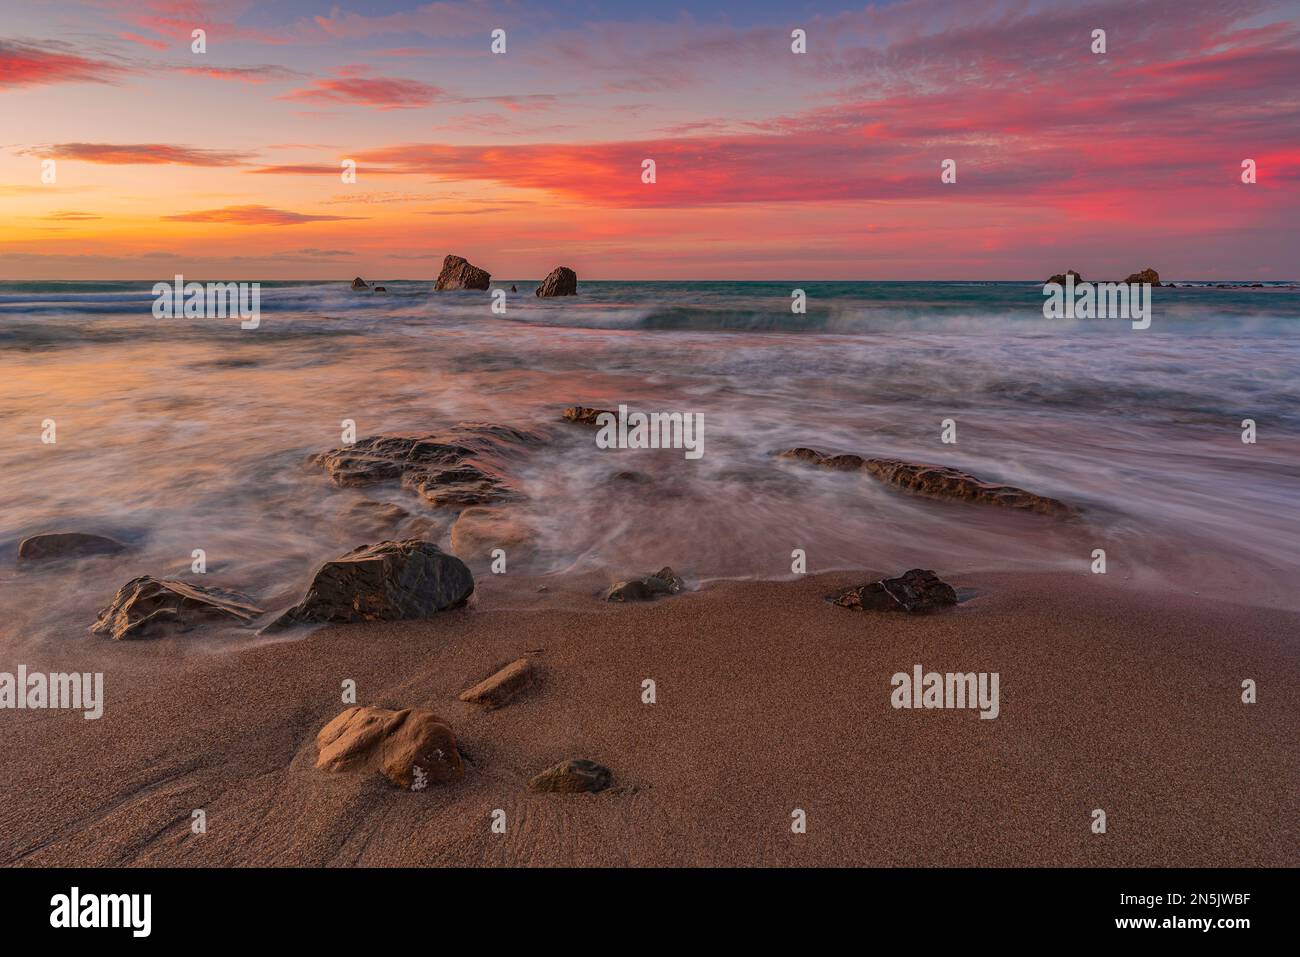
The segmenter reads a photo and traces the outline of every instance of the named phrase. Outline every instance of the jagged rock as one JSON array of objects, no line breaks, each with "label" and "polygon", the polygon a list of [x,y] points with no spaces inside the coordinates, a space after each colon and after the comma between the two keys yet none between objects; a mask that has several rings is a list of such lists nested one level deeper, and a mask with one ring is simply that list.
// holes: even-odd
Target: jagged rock
[{"label": "jagged rock", "polygon": [[985,482],[966,472],[949,467],[909,462],[895,459],[865,458],[854,455],[825,455],[810,448],[796,448],[777,453],[778,457],[800,460],[818,467],[833,470],[864,471],[881,481],[912,493],[930,497],[997,505],[1066,518],[1078,515],[1078,509],[1056,499],[1038,495],[1016,487]]},{"label": "jagged rock", "polygon": [[463,765],[452,729],[443,719],[426,709],[405,709],[396,711],[374,707],[351,707],[329,722],[317,735],[319,754],[315,768],[332,772],[370,770],[380,773],[396,786],[412,790],[422,790],[430,784],[442,784],[460,777],[463,773]]},{"label": "jagged rock", "polygon": [[927,612],[958,603],[955,590],[930,570],[910,569],[898,578],[884,579],[847,589],[835,595],[827,596],[827,600],[842,607],[874,611],[900,611],[910,613]]},{"label": "jagged rock", "polygon": [[1141,284],[1148,283],[1154,287],[1160,286],[1161,284],[1157,271],[1151,268],[1147,268],[1137,273],[1131,274],[1123,281],[1127,284]]},{"label": "jagged rock", "polygon": [[437,612],[462,605],[474,591],[474,582],[470,570],[456,557],[443,552],[432,542],[410,539],[402,541],[386,541],[359,547],[334,560],[325,563],[317,570],[303,600],[277,617],[264,631],[270,631],[301,623],[349,623],[365,621],[417,619],[430,617]]},{"label": "jagged rock", "polygon": [[649,601],[659,595],[666,594],[670,595],[679,593],[685,584],[670,568],[666,566],[657,572],[645,575],[640,578],[616,582],[607,589],[603,595],[604,600],[617,602],[636,601]]},{"label": "jagged rock", "polygon": [[607,410],[577,406],[565,408],[563,415],[565,420],[581,424],[592,425],[598,425],[597,419],[599,415],[608,414],[616,417],[616,413]]},{"label": "jagged rock", "polygon": [[18,549],[18,561],[40,561],[117,554],[127,549],[125,544],[109,537],[86,533],[69,532],[65,533],[43,533],[27,537],[20,542]]},{"label": "jagged rock", "polygon": [[351,284],[351,288],[354,290],[360,290],[369,288],[368,284],[360,277],[355,277]]},{"label": "jagged rock", "polygon": [[227,590],[190,584],[182,581],[141,576],[130,581],[119,590],[110,605],[102,611],[90,629],[93,634],[107,635],[115,640],[134,639],[153,637],[159,629],[168,628],[184,631],[205,620],[224,619],[245,623],[264,613],[247,596]]},{"label": "jagged rock", "polygon": [[500,509],[484,507],[471,507],[461,512],[451,529],[450,542],[452,552],[466,560],[488,560],[493,549],[502,548],[512,558],[531,550],[537,540],[535,531],[519,519]]},{"label": "jagged rock", "polygon": [[445,259],[440,273],[435,285],[435,290],[444,291],[467,289],[478,290],[488,290],[490,282],[490,273],[471,264],[462,257],[447,255]]},{"label": "jagged rock", "polygon": [[420,435],[382,435],[363,438],[354,444],[310,457],[308,463],[325,467],[335,485],[360,486],[399,479],[403,487],[417,494],[436,507],[449,506],[462,507],[492,503],[511,497],[516,493],[505,477],[506,463],[546,440],[540,433],[493,425],[461,424],[445,431]]},{"label": "jagged rock", "polygon": [[1054,275],[1047,280],[1047,284],[1054,283],[1065,285],[1067,275],[1072,274],[1074,278],[1074,284],[1077,285],[1084,281],[1082,276],[1076,270],[1067,270],[1066,273]]},{"label": "jagged rock", "polygon": [[534,669],[529,658],[520,658],[502,668],[489,677],[459,695],[459,700],[466,702],[483,704],[493,708],[503,706],[533,683]]},{"label": "jagged rock", "polygon": [[545,770],[529,781],[528,788],[536,792],[569,793],[598,792],[608,788],[612,775],[608,768],[586,759],[571,759]]},{"label": "jagged rock", "polygon": [[550,272],[534,292],[537,297],[552,297],[577,295],[577,277],[575,272],[568,267],[560,266]]}]

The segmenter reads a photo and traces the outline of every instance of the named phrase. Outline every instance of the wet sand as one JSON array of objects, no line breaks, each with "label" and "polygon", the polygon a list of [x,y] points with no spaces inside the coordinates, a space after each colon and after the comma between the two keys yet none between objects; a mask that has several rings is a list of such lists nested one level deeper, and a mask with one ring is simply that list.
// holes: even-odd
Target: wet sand
[{"label": "wet sand", "polygon": [[[79,712],[6,712],[0,744],[0,862],[9,865],[1015,865],[1294,866],[1300,862],[1300,615],[1125,588],[1116,578],[1090,575],[946,576],[966,599],[952,611],[924,617],[853,612],[824,603],[824,593],[902,569],[811,576],[789,583],[721,582],[647,605],[606,605],[591,594],[602,582],[548,577],[546,593],[521,577],[481,575],[472,606],[424,621],[330,627],[273,645],[203,633],[126,644],[80,636],[24,654],[29,670],[104,670],[107,702],[102,720],[86,721]],[[431,708],[453,724],[467,759],[463,780],[417,793],[399,791],[377,775],[315,771],[315,733],[342,709],[340,683],[356,680],[359,704]],[[982,721],[975,710],[894,710],[889,677],[918,663],[927,670],[1000,672],[1000,717]],[[532,774],[568,757],[589,757],[613,769],[613,788],[596,795],[532,794],[525,787]],[[496,667],[527,653],[543,671],[539,684],[493,712],[455,699]],[[1240,703],[1242,678],[1258,682],[1258,704]],[[1107,834],[1091,834],[1092,809],[1107,811]],[[790,832],[795,807],[807,812],[807,834]],[[191,811],[207,813],[208,833],[191,833]],[[644,678],[657,682],[657,704],[640,701]],[[491,834],[490,815],[504,809],[508,832]]]}]

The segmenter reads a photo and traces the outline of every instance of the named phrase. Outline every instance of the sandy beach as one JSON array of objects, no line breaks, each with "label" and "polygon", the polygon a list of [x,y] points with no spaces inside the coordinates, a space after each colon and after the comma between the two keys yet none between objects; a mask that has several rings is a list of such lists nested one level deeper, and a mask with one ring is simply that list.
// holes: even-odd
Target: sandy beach
[{"label": "sandy beach", "polygon": [[[809,576],[789,583],[719,582],[638,606],[603,603],[598,579],[538,582],[514,576],[481,576],[470,606],[419,621],[332,626],[272,643],[250,638],[218,654],[195,634],[139,642],[89,641],[50,647],[29,668],[105,670],[107,704],[99,721],[66,712],[10,712],[0,747],[0,772],[8,784],[0,815],[0,861],[7,865],[529,865],[979,865],[1295,866],[1298,862],[1300,668],[1292,648],[1300,615],[1141,592],[1097,575],[969,575],[951,579],[964,600],[952,610],[925,616],[850,611],[824,602],[826,593],[897,571],[878,569]],[[338,689],[346,678],[357,682],[358,704],[430,708],[453,726],[466,763],[463,779],[419,792],[402,791],[375,774],[315,770],[317,731],[344,709]],[[890,676],[920,663],[927,669],[1001,673],[1000,715],[987,721],[971,710],[897,710],[890,706]],[[530,656],[542,675],[533,688],[497,711],[458,701],[456,695],[507,661]],[[534,794],[525,785],[539,770],[570,757],[592,758],[613,770],[613,785],[599,794]],[[1258,681],[1258,704],[1240,702],[1242,679]],[[1107,834],[1089,830],[1094,808],[1107,811]],[[791,812],[806,810],[807,833],[791,833]],[[190,831],[193,810],[207,812],[207,834]],[[656,704],[640,700],[646,677],[656,681]],[[495,809],[505,811],[506,833],[489,830]]]}]

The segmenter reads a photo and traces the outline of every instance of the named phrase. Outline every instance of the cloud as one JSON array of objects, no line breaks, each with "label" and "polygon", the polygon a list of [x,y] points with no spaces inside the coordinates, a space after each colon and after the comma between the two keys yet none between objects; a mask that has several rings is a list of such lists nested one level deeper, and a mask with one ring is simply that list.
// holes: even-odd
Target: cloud
[{"label": "cloud", "polygon": [[75,54],[67,44],[48,41],[42,46],[13,40],[0,39],[0,89],[64,83],[113,83],[129,71],[119,64]]},{"label": "cloud", "polygon": [[305,214],[259,205],[239,205],[164,216],[165,220],[181,222],[214,223],[253,226],[269,225],[276,226],[297,225],[312,222],[351,220],[362,217]]},{"label": "cloud", "polygon": [[204,76],[216,79],[255,84],[259,84],[270,81],[294,79],[303,76],[300,72],[273,65],[261,65],[257,66],[235,67],[202,66],[196,67],[182,67],[180,71],[186,74]]},{"label": "cloud", "polygon": [[279,99],[323,103],[351,103],[375,107],[381,110],[405,109],[426,106],[444,92],[440,88],[417,81],[398,78],[375,76],[365,66],[348,66],[340,69],[331,77],[314,79],[309,87],[289,92]]},{"label": "cloud", "polygon": [[204,167],[237,166],[248,162],[249,158],[246,154],[225,151],[158,144],[127,144],[63,143],[27,151],[40,157],[112,165],[160,165],[164,164]]},{"label": "cloud", "polygon": [[41,218],[45,220],[62,221],[85,221],[102,219],[102,217],[96,214],[76,211],[55,211]]}]

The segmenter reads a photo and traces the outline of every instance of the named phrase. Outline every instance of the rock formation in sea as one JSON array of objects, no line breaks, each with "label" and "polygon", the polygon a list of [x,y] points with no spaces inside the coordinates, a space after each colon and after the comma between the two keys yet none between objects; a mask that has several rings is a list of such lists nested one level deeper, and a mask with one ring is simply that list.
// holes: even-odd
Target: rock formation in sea
[{"label": "rock formation in sea", "polygon": [[121,542],[105,536],[78,532],[63,532],[59,533],[43,533],[27,537],[20,542],[18,549],[18,561],[37,562],[61,559],[116,554],[126,550],[127,546]]},{"label": "rock formation in sea", "polygon": [[580,424],[593,425],[598,425],[597,418],[603,414],[616,415],[616,413],[608,410],[578,406],[565,408],[562,416],[566,420]]},{"label": "rock formation in sea", "polygon": [[1159,275],[1157,271],[1149,267],[1137,273],[1131,274],[1123,281],[1127,284],[1141,284],[1148,283],[1154,287],[1161,286]]},{"label": "rock formation in sea", "polygon": [[218,588],[193,585],[183,581],[142,576],[130,581],[119,590],[109,606],[102,611],[91,628],[91,632],[118,640],[154,637],[162,630],[184,631],[204,621],[223,620],[239,623],[247,623],[263,613],[248,596]]},{"label": "rock formation in sea", "polygon": [[450,544],[452,552],[466,561],[489,561],[493,549],[502,548],[511,560],[530,554],[536,545],[537,535],[535,530],[515,515],[501,508],[475,506],[462,510],[451,529]]},{"label": "rock formation in sea", "polygon": [[649,601],[660,595],[670,595],[679,593],[684,586],[683,580],[677,576],[670,567],[665,566],[657,572],[647,574],[637,578],[616,582],[603,593],[604,600],[615,602],[640,601]]},{"label": "rock formation in sea", "polygon": [[360,277],[355,277],[351,284],[351,288],[354,290],[360,290],[369,288],[368,284]]},{"label": "rock formation in sea", "polygon": [[910,613],[928,612],[957,603],[956,591],[931,570],[910,569],[897,578],[879,580],[843,590],[826,598],[829,602],[847,608],[874,611],[898,611]]},{"label": "rock formation in sea", "polygon": [[1083,281],[1083,277],[1076,270],[1067,270],[1066,273],[1053,275],[1047,281],[1048,284],[1055,283],[1062,285],[1066,284],[1066,279],[1067,275],[1072,274],[1074,278],[1074,283],[1077,285]]},{"label": "rock formation in sea", "polygon": [[318,756],[315,768],[332,772],[367,770],[377,772],[399,787],[419,791],[431,784],[443,784],[463,775],[463,765],[454,734],[448,723],[431,711],[411,708],[396,711],[375,707],[352,707],[338,715],[321,729],[317,736]]},{"label": "rock formation in sea", "polygon": [[490,282],[490,273],[471,264],[461,256],[447,255],[445,259],[440,273],[435,284],[435,290],[446,291],[467,289],[476,290],[488,290]]},{"label": "rock formation in sea", "polygon": [[577,277],[575,271],[565,266],[558,266],[549,273],[537,288],[535,293],[536,297],[552,297],[577,295]]},{"label": "rock formation in sea", "polygon": [[530,780],[528,785],[529,789],[536,792],[569,793],[600,792],[610,785],[611,773],[609,769],[593,761],[585,759],[570,759],[545,770]]}]

